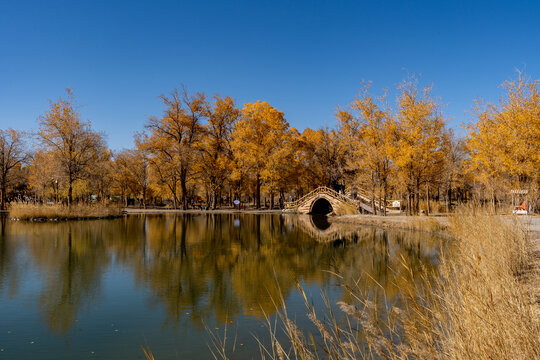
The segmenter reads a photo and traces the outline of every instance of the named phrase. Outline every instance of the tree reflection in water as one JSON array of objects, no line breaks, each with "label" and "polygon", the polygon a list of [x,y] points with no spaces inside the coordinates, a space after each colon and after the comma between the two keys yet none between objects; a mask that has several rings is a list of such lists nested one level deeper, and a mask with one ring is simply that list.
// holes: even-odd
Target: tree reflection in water
[{"label": "tree reflection in water", "polygon": [[[110,220],[52,223],[30,223],[14,222],[2,223],[2,235],[0,239],[0,295],[8,281],[17,278],[17,267],[12,265],[12,248],[25,246],[34,265],[44,277],[37,301],[41,312],[50,329],[59,333],[67,332],[82,310],[95,306],[102,297],[102,283],[105,272],[118,266],[131,272],[137,287],[147,289],[153,302],[166,308],[168,322],[173,325],[188,320],[200,330],[210,317],[219,323],[233,321],[241,315],[260,317],[275,310],[274,302],[282,293],[285,299],[294,291],[298,282],[323,288],[340,283],[358,283],[372,299],[377,300],[384,295],[387,302],[395,302],[399,297],[398,283],[403,278],[391,260],[403,258],[415,274],[427,274],[435,270],[440,240],[424,233],[391,231],[370,227],[352,227],[331,225],[303,217],[278,215],[218,214],[202,215],[133,215],[122,219]],[[345,292],[341,292],[341,300],[350,301]],[[343,278],[339,281],[332,273],[339,273]],[[374,286],[373,278],[381,285]]]}]

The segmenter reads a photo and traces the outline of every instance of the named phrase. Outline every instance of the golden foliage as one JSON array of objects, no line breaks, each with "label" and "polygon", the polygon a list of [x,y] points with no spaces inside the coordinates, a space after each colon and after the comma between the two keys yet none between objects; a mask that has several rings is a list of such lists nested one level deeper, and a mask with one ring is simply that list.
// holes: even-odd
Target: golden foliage
[{"label": "golden foliage", "polygon": [[125,204],[127,206],[127,197],[129,193],[136,197],[141,196],[142,198],[142,204],[146,209],[146,199],[150,183],[148,167],[148,163],[143,152],[139,150],[124,150],[115,155],[113,163],[113,170],[112,177],[115,184],[120,191]]},{"label": "golden foliage", "polygon": [[429,182],[432,178],[436,177],[444,163],[446,150],[449,144],[449,135],[439,105],[431,96],[431,88],[426,86],[421,93],[417,87],[417,80],[413,78],[407,80],[400,85],[400,93],[396,118],[395,140],[397,145],[393,148],[393,158],[396,166],[398,177],[403,181],[408,197],[408,209],[418,212],[419,204],[420,186]]},{"label": "golden foliage", "polygon": [[[338,111],[337,116],[341,132],[351,152],[348,163],[348,168],[354,175],[356,182],[371,191],[371,205],[376,214],[375,198],[376,194],[383,200],[381,204],[385,203],[389,189],[389,180],[392,162],[391,154],[395,154],[394,145],[395,124],[391,112],[387,109],[386,94],[375,100],[369,92],[371,84],[366,83],[350,106],[352,111],[356,112],[356,117],[350,111],[342,110]],[[383,207],[383,213],[387,209]]]},{"label": "golden foliage", "polygon": [[67,183],[68,191],[67,197],[69,205],[73,200],[73,185],[74,181],[87,178],[90,167],[98,162],[105,146],[102,135],[91,130],[90,122],[83,122],[75,108],[75,103],[71,89],[67,89],[68,100],[60,98],[56,103],[50,102],[49,109],[40,118],[40,127],[37,134],[45,150],[50,153],[56,163],[49,165],[58,167],[59,173]]},{"label": "golden foliage", "polygon": [[[74,193],[86,201],[91,194],[105,201],[112,195],[141,198],[139,203],[146,205],[148,198],[156,204],[171,200],[175,208],[205,201],[207,207],[218,208],[226,194],[228,198],[255,199],[256,207],[261,207],[261,192],[273,205],[276,194],[281,200],[298,197],[318,186],[329,186],[352,195],[359,195],[376,212],[385,213],[388,198],[406,200],[402,207],[410,214],[420,212],[420,199],[424,200],[426,212],[448,210],[457,202],[469,199],[475,194],[484,199],[506,198],[509,189],[528,189],[527,202],[536,209],[540,193],[540,98],[537,81],[529,81],[521,75],[517,80],[504,82],[505,95],[497,105],[477,103],[475,110],[478,121],[467,126],[467,139],[456,138],[446,126],[439,101],[432,96],[430,87],[420,88],[418,78],[409,78],[399,85],[396,105],[390,106],[386,89],[381,96],[372,96],[370,83],[363,83],[359,93],[347,108],[336,110],[337,128],[305,129],[301,133],[295,128],[290,128],[283,112],[262,101],[247,103],[240,111],[231,97],[215,96],[209,99],[204,93],[189,94],[185,88],[160,97],[164,107],[162,117],[149,117],[144,131],[135,135],[136,150],[127,150],[114,155],[105,146],[102,135],[92,130],[89,122],[81,121],[71,90],[67,90],[67,98],[50,103],[49,110],[41,117],[38,135],[42,148],[37,148],[31,165],[24,169],[20,161],[0,161],[0,192],[3,204],[7,192],[5,179],[23,177],[27,180],[18,191],[19,195],[28,189],[41,200],[66,196],[69,204],[73,201],[75,183],[81,188]],[[19,132],[10,129],[0,132],[0,153],[6,154],[6,143],[19,141]],[[440,200],[440,194],[446,201],[445,205],[431,203]]]},{"label": "golden foliage", "polygon": [[182,93],[175,89],[170,96],[161,95],[160,98],[166,107],[162,118],[158,118],[154,116],[150,117],[146,126],[150,134],[139,134],[136,138],[137,147],[148,154],[148,160],[160,181],[168,187],[174,200],[174,208],[178,204],[177,189],[178,182],[180,184],[182,208],[187,208],[187,182],[193,174],[195,168],[197,144],[202,136],[204,128],[202,123],[204,118],[208,115],[208,104],[205,93],[189,94],[184,87]]},{"label": "golden foliage", "polygon": [[504,82],[502,86],[506,93],[497,106],[493,104],[484,105],[479,99],[476,104],[475,111],[478,119],[476,123],[470,124],[467,128],[468,135],[467,146],[470,155],[469,170],[473,173],[474,179],[484,185],[493,202],[496,195],[502,189],[514,188],[521,189],[529,189],[533,198],[538,195],[540,160],[540,95],[538,89],[538,81],[528,81],[521,73],[517,80]]},{"label": "golden foliage", "polygon": [[218,200],[218,194],[223,188],[225,183],[231,175],[232,167],[231,136],[234,126],[240,115],[240,110],[237,108],[233,99],[229,97],[222,98],[216,95],[213,104],[209,109],[208,120],[204,127],[204,134],[198,146],[199,154],[199,160],[197,164],[198,172],[202,181],[205,183],[210,193],[210,200],[212,208],[216,208]]},{"label": "golden foliage", "polygon": [[286,143],[290,140],[289,125],[285,119],[283,112],[277,110],[266,102],[256,101],[258,102],[245,104],[241,112],[241,118],[236,124],[233,132],[231,145],[235,161],[238,167],[237,172],[246,175],[255,183],[257,207],[260,208],[260,188],[263,181],[273,185],[278,183],[282,174],[273,167],[278,163],[284,161],[288,155]]}]

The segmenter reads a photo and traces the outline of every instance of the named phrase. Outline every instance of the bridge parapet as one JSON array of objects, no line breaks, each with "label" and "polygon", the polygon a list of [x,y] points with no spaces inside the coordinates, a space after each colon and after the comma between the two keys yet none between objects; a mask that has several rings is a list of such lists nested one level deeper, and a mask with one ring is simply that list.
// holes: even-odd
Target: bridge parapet
[{"label": "bridge parapet", "polygon": [[[295,201],[286,203],[284,211],[303,213],[307,214],[312,212],[315,202],[319,199],[325,199],[331,206],[334,213],[342,214],[347,213],[358,213],[360,208],[361,210],[373,213],[371,202],[366,193],[358,193],[358,199],[353,199],[324,186],[315,189]],[[381,202],[377,198],[374,203],[377,208],[381,207]],[[388,209],[390,208],[391,201],[387,201],[384,206]]]}]

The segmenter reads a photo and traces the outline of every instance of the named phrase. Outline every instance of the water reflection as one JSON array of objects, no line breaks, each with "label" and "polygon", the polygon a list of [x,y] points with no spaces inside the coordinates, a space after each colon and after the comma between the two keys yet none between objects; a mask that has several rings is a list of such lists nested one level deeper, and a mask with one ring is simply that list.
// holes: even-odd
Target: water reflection
[{"label": "water reflection", "polygon": [[39,297],[38,302],[46,321],[54,332],[63,333],[71,327],[79,310],[84,306],[91,306],[100,295],[101,277],[108,263],[107,250],[99,233],[95,233],[91,227],[80,228],[71,223],[65,223],[61,232],[52,232],[40,237],[36,241],[32,241],[30,251],[40,272],[44,274],[43,289]]},{"label": "water reflection", "polygon": [[13,264],[13,258],[15,255],[14,246],[8,239],[6,235],[8,218],[5,214],[0,213],[0,296],[3,292],[7,291],[10,296],[12,296],[18,292],[18,284],[19,272]]},{"label": "water reflection", "polygon": [[[286,299],[295,290],[298,281],[324,289],[338,282],[332,272],[341,274],[345,283],[362,279],[359,284],[375,299],[383,292],[388,302],[397,301],[399,293],[397,285],[402,276],[392,262],[392,258],[403,258],[415,273],[430,273],[436,266],[439,240],[424,234],[383,230],[371,227],[336,226],[314,218],[277,215],[232,215],[132,216],[114,220],[50,223],[2,222],[0,241],[0,295],[8,289],[11,297],[17,297],[17,285],[24,270],[32,268],[40,277],[32,283],[36,294],[33,301],[50,330],[60,334],[68,332],[81,312],[112,300],[104,295],[103,282],[106,273],[126,271],[133,276],[135,288],[144,288],[152,303],[165,308],[168,323],[175,325],[186,319],[199,331],[203,331],[203,322],[213,319],[219,323],[234,320],[240,316],[261,316],[274,310],[274,301],[281,291]],[[343,300],[350,300],[344,292],[334,289]],[[381,285],[374,286],[372,278]]]},{"label": "water reflection", "polygon": [[323,231],[328,229],[331,225],[329,221],[327,216],[323,215],[319,215],[315,214],[316,215],[309,216],[310,220],[310,222],[316,229],[321,230]]}]

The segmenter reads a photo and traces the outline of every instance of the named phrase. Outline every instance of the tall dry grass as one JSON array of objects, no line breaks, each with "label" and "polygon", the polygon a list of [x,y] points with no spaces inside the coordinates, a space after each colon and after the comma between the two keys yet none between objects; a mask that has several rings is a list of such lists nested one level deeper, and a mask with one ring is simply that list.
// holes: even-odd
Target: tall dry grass
[{"label": "tall dry grass", "polygon": [[357,214],[358,212],[357,207],[353,205],[348,203],[344,203],[342,204],[334,210],[335,215],[340,216],[346,215],[350,215]]},{"label": "tall dry grass", "polygon": [[100,205],[101,204],[74,204],[68,207],[60,204],[51,204],[53,205],[44,204],[24,203],[19,202],[15,203],[10,203],[9,216],[14,219],[23,220],[58,220],[81,219],[108,218],[109,217],[120,216],[122,213],[120,208]]},{"label": "tall dry grass", "polygon": [[[446,213],[448,212],[447,205],[444,201],[429,200],[429,212],[432,213]],[[419,201],[419,210],[422,211],[427,211],[428,207],[427,205],[428,201],[424,199],[423,199]]]},{"label": "tall dry grass", "polygon": [[[462,208],[450,220],[449,231],[455,238],[451,255],[442,257],[439,274],[434,280],[418,279],[404,259],[393,259],[395,266],[403,267],[406,279],[399,281],[403,302],[400,307],[390,306],[383,300],[383,306],[376,304],[354,284],[344,285],[355,302],[332,304],[325,298],[326,309],[314,309],[303,291],[308,317],[319,333],[313,334],[302,332],[288,314],[283,297],[277,305],[279,326],[267,319],[270,337],[265,341],[258,340],[262,359],[429,359],[540,359],[540,321],[535,314],[535,304],[529,291],[519,280],[519,276],[529,263],[531,247],[529,235],[521,225],[511,220],[493,216],[481,209]],[[280,340],[278,334],[285,334],[286,341]],[[345,319],[339,320],[337,307]],[[223,354],[224,360],[230,356]]]},{"label": "tall dry grass", "polygon": [[370,215],[363,215],[361,216],[344,216],[331,220],[332,223],[341,224],[371,225],[381,227],[396,229],[401,229],[423,231],[435,233],[443,233],[448,228],[446,218],[430,216],[392,216]]},{"label": "tall dry grass", "polygon": [[449,322],[445,329],[445,344],[451,359],[540,359],[540,321],[535,315],[535,305],[530,291],[519,280],[519,276],[529,264],[532,248],[530,236],[520,223],[512,219],[507,219],[490,215],[480,209],[463,208],[450,220],[450,230],[457,240],[457,256],[455,261],[446,261],[443,265],[443,271],[440,309],[446,313],[439,322],[439,327],[445,325],[444,321]]}]

